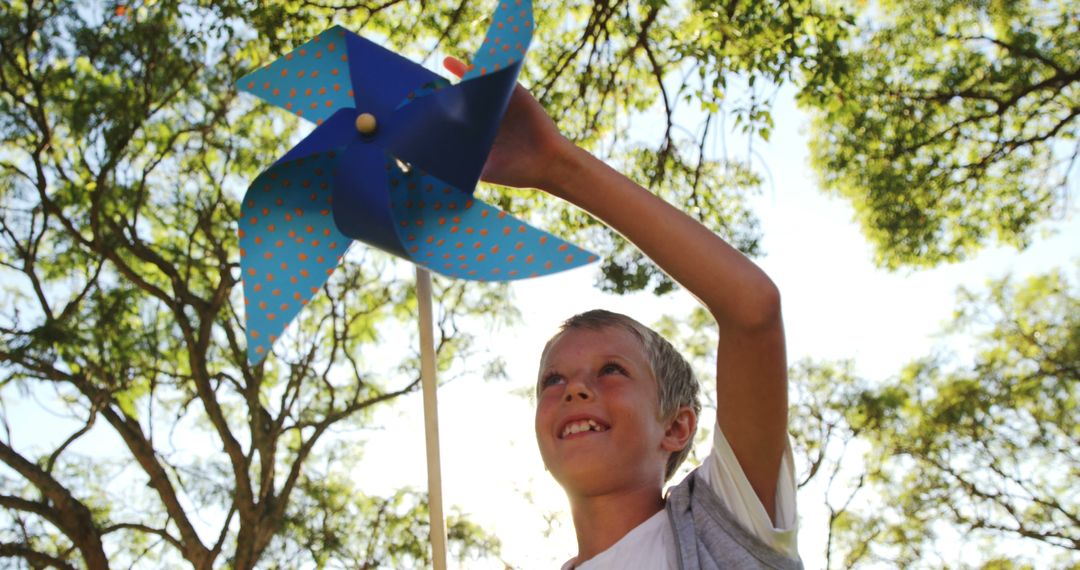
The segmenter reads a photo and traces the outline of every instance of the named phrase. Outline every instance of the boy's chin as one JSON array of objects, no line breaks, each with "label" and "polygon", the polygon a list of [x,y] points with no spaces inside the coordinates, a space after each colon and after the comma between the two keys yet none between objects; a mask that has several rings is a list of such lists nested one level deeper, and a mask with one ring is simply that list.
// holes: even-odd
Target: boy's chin
[{"label": "boy's chin", "polygon": [[612,469],[609,465],[598,462],[577,463],[556,469],[549,469],[553,477],[570,497],[585,497],[598,496],[621,490],[634,483],[625,470]]}]

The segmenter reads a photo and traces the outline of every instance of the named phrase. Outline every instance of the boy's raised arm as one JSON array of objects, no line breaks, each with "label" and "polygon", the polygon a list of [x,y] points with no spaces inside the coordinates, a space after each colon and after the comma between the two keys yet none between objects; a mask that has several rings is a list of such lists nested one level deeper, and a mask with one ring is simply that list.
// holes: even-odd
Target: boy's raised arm
[{"label": "boy's raised arm", "polygon": [[769,516],[774,517],[776,484],[787,435],[787,385],[785,347],[778,290],[766,274],[742,254],[698,222],[662,200],[581,149],[568,144],[552,167],[556,176],[550,187],[541,188],[585,209],[626,237],[705,305],[719,324],[719,342],[717,350],[717,421]]},{"label": "boy's raised arm", "polygon": [[[581,207],[622,234],[705,305],[719,324],[719,343],[717,353],[717,420],[741,467],[769,515],[775,519],[775,493],[782,455],[787,444],[787,370],[779,294],[775,285],[760,268],[707,228],[565,139],[533,97],[519,86],[514,94],[482,177],[486,181],[512,186],[539,188]],[[448,57],[446,68],[460,76],[465,64]]]}]

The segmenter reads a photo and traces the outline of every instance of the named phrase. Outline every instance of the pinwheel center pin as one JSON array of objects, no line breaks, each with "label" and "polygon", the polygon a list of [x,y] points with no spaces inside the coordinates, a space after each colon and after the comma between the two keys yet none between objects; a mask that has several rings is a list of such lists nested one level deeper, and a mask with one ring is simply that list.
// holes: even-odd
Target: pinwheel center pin
[{"label": "pinwheel center pin", "polygon": [[377,128],[377,122],[375,116],[369,113],[362,113],[357,116],[355,123],[357,130],[363,135],[368,136],[373,135]]}]

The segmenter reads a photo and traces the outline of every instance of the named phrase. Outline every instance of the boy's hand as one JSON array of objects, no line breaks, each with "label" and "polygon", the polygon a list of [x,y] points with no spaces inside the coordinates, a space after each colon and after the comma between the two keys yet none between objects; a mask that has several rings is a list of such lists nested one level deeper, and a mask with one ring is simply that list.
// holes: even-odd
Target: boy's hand
[{"label": "boy's hand", "polygon": [[[556,186],[553,176],[557,174],[559,160],[569,143],[560,133],[552,120],[532,95],[519,84],[515,88],[488,158],[481,175],[483,181],[517,188],[536,188],[548,190]],[[446,57],[443,62],[447,70],[460,78],[467,70],[466,64],[455,57]]]}]

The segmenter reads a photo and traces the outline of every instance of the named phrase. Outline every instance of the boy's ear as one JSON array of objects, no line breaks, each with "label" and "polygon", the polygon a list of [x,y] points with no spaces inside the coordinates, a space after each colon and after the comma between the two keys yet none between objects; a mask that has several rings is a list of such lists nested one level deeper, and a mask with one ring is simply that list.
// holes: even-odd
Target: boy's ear
[{"label": "boy's ear", "polygon": [[684,449],[693,437],[696,432],[697,416],[693,409],[688,406],[682,406],[675,414],[671,420],[667,423],[664,437],[662,441],[662,446],[666,451],[675,452]]}]

